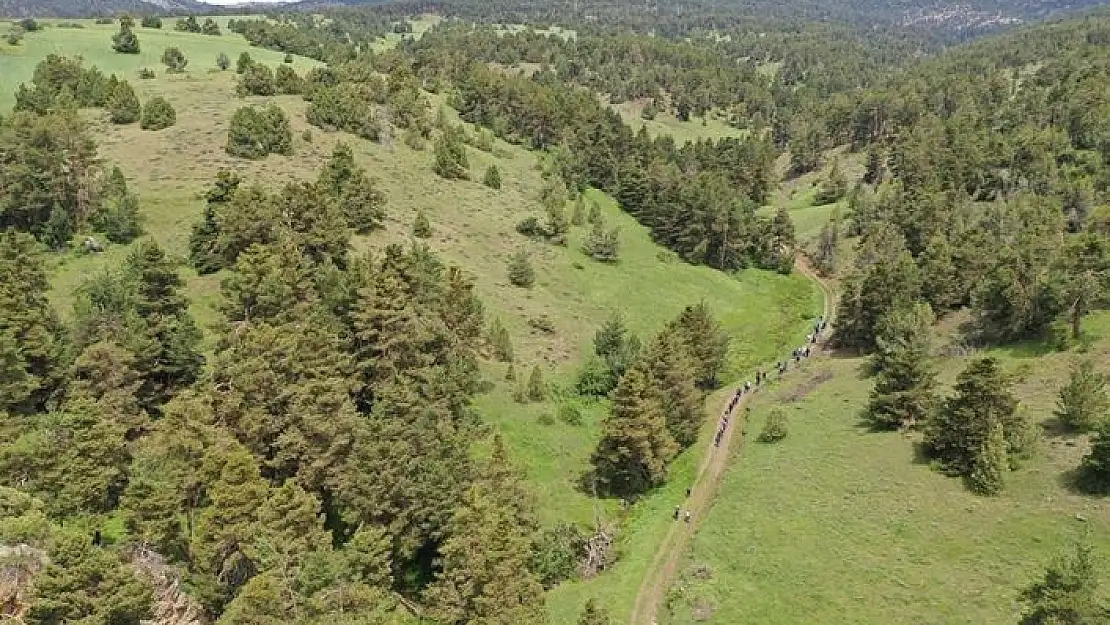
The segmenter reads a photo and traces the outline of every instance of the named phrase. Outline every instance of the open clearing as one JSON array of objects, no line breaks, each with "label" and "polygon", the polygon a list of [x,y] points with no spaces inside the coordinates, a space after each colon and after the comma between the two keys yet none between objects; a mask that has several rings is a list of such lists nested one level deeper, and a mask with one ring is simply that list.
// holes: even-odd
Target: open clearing
[{"label": "open clearing", "polygon": [[[1082,437],[1058,437],[1046,431],[1040,455],[1009,475],[1007,490],[996,499],[971,494],[960,480],[942,476],[918,457],[915,446],[919,436],[869,432],[859,418],[872,384],[862,376],[864,359],[843,357],[809,363],[810,371],[774,392],[755,397],[748,432],[758,432],[771,406],[784,405],[790,417],[790,436],[775,446],[747,440],[742,459],[730,468],[717,500],[689,548],[680,579],[671,589],[659,623],[959,623],[1010,624],[1018,621],[1017,593],[1042,574],[1047,563],[1086,529],[1103,557],[1110,552],[1110,500],[1077,495],[1067,488],[1069,472],[1074,469],[1088,445]],[[1032,419],[1050,421],[1056,394],[1076,353],[1047,353],[1036,344],[991,351],[1018,380],[1015,391]],[[1101,313],[1086,321],[1087,332],[1098,339],[1087,355],[1104,364],[1110,355],[1110,315]],[[949,386],[967,361],[958,357],[941,362],[942,382]]]}]

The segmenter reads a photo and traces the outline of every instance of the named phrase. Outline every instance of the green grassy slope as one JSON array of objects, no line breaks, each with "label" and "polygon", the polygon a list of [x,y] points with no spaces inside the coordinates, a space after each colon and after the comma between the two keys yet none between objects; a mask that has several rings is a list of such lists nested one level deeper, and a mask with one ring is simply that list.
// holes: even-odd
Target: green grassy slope
[{"label": "green grassy slope", "polygon": [[[996,499],[972,495],[958,479],[946,478],[923,463],[914,449],[919,437],[892,433],[869,433],[859,417],[870,389],[870,381],[861,377],[864,361],[858,358],[836,358],[810,363],[811,370],[796,383],[756,398],[748,433],[757,434],[771,405],[784,405],[790,417],[790,436],[777,446],[746,440],[741,456],[726,476],[718,500],[692,544],[680,579],[668,595],[672,611],[662,623],[824,623],[925,624],[958,623],[1007,624],[1018,621],[1017,593],[1042,574],[1048,562],[1088,528],[1103,558],[1110,557],[1110,500],[1080,496],[1067,488],[1068,476],[1087,449],[1085,439],[1046,435],[1040,455],[1009,475],[1007,490]],[[1030,417],[1049,422],[1058,387],[1064,382],[1073,354],[1046,354],[1035,345],[992,351],[1019,380],[1015,389]],[[1101,314],[1088,322],[1088,331],[1098,338],[1089,355],[1104,364],[1110,354],[1110,315]],[[950,385],[967,360],[951,358],[942,364],[942,381]]]},{"label": "green grassy slope", "polygon": [[[476,410],[503,434],[536,493],[541,519],[546,523],[569,521],[592,525],[597,513],[611,521],[628,515],[618,544],[623,558],[616,568],[595,580],[565,585],[550,594],[554,623],[573,623],[587,596],[602,595],[618,614],[626,613],[666,524],[660,522],[690,482],[697,459],[691,452],[676,460],[670,485],[626,511],[615,501],[596,501],[576,486],[598,437],[605,403],[582,404],[584,420],[579,426],[540,418],[554,414],[591,344],[594,331],[616,309],[623,313],[632,329],[645,339],[688,304],[708,301],[734,339],[726,379],[737,379],[799,340],[820,308],[820,293],[804,278],[751,270],[735,276],[685,264],[650,240],[648,233],[604,194],[590,190],[587,197],[601,205],[607,223],[621,229],[621,261],[613,266],[593,262],[580,250],[586,228],[573,228],[565,248],[529,240],[515,232],[515,224],[528,215],[542,215],[537,193],[541,185],[535,154],[499,141],[491,154],[468,148],[472,181],[445,181],[431,172],[431,150],[416,151],[399,142],[372,143],[341,133],[326,133],[308,126],[304,117],[305,103],[295,96],[240,99],[234,95],[235,72],[210,72],[207,68],[221,49],[232,57],[245,48],[262,61],[277,63],[282,55],[251,48],[233,34],[219,38],[139,30],[145,51],[161,53],[163,45],[179,45],[192,60],[187,74],[132,81],[141,100],[162,94],[178,109],[178,124],[158,133],[110,124],[104,111],[87,111],[103,159],[122,168],[140,199],[148,233],[178,258],[186,256],[189,231],[203,211],[203,192],[221,168],[235,168],[245,180],[274,188],[291,180],[314,178],[338,141],[351,143],[358,161],[376,178],[388,199],[386,230],[354,240],[358,250],[374,250],[391,241],[407,241],[416,211],[426,211],[434,231],[427,244],[448,263],[460,265],[474,280],[490,319],[499,316],[512,334],[520,377],[538,363],[557,392],[553,401],[521,406],[511,400],[512,385],[503,381],[505,365],[485,366],[494,390],[477,398]],[[294,155],[253,162],[230,158],[223,150],[228,122],[238,106],[276,102],[290,114],[294,135]],[[148,61],[113,54],[106,41],[114,29],[106,26],[74,31],[54,28],[31,36],[17,57],[0,57],[28,77],[34,65],[33,51],[84,54],[89,62],[132,75]],[[111,245],[102,255],[86,256],[74,252],[57,257],[53,299],[64,315],[71,309],[75,290],[88,275],[121,261],[128,249]],[[202,325],[214,323],[221,275],[199,277],[184,269],[193,311]],[[507,282],[506,259],[519,248],[529,251],[538,277],[533,289],[514,288]],[[496,192],[477,182],[488,165],[494,163],[501,169],[503,186]],[[10,91],[20,79],[5,73],[0,89]],[[552,332],[535,329],[540,319],[550,322]],[[312,62],[298,58],[294,66],[303,71]],[[715,411],[720,394],[709,401],[710,411]],[[311,141],[301,134],[311,129]]]}]

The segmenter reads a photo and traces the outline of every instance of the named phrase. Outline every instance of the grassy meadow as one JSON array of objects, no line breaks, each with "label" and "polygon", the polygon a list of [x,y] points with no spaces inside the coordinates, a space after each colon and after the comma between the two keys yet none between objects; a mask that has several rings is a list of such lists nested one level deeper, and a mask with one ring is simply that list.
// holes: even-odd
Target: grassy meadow
[{"label": "grassy meadow", "polygon": [[[1016,379],[1015,392],[1030,417],[1043,424],[1045,432],[1039,455],[1008,475],[1007,490],[997,498],[972,495],[959,479],[949,478],[930,468],[917,452],[918,435],[870,432],[860,419],[872,383],[863,375],[865,360],[841,356],[807,363],[811,370],[782,387],[756,398],[742,451],[726,475],[716,501],[686,555],[681,576],[671,590],[660,623],[787,623],[932,624],[954,623],[1011,624],[1019,620],[1018,592],[1043,575],[1045,566],[1088,530],[1106,571],[1110,550],[1110,500],[1077,495],[1069,486],[1072,473],[1088,446],[1085,437],[1057,436],[1052,413],[1057,393],[1078,353],[1050,353],[1037,343],[979,353],[996,356]],[[790,435],[778,445],[765,445],[754,441],[771,406],[784,406],[790,418]],[[1093,343],[1087,350],[1104,371],[1110,359],[1110,314],[1101,313],[1086,322]],[[968,360],[953,357],[938,364],[945,393]]]},{"label": "grassy meadow", "polygon": [[[415,150],[397,141],[371,143],[343,133],[326,133],[305,122],[305,102],[294,96],[237,98],[234,72],[214,71],[215,56],[223,51],[233,59],[245,49],[256,59],[276,66],[285,55],[255,48],[231,32],[219,37],[173,32],[171,20],[163,30],[138,29],[143,55],[116,55],[109,46],[115,26],[86,24],[84,29],[49,28],[28,35],[21,47],[0,47],[0,107],[8,108],[17,83],[29,79],[38,60],[49,53],[84,56],[86,63],[129,78],[142,101],[160,94],[177,109],[177,125],[156,133],[110,123],[104,110],[86,111],[104,162],[120,166],[141,202],[147,233],[178,258],[186,257],[189,232],[203,211],[203,193],[221,168],[236,169],[246,182],[274,188],[293,180],[314,178],[338,141],[346,141],[386,194],[388,216],[385,230],[354,240],[357,250],[373,252],[389,242],[410,240],[411,224],[418,210],[426,212],[434,231],[427,243],[446,262],[462,267],[473,279],[490,318],[499,317],[512,334],[518,377],[524,378],[535,363],[541,366],[554,391],[552,401],[522,406],[511,400],[513,385],[504,381],[505,365],[490,363],[485,368],[494,389],[478,398],[475,406],[486,421],[502,432],[534,488],[544,523],[571,521],[591,525],[596,517],[625,520],[618,546],[623,559],[600,579],[567,584],[550,593],[554,623],[573,623],[587,596],[603,596],[617,615],[626,614],[666,525],[667,513],[692,479],[698,456],[690,451],[675,462],[670,485],[626,510],[616,501],[591,499],[578,486],[607,408],[603,402],[583,402],[566,392],[591,345],[594,331],[612,312],[621,311],[631,328],[645,340],[685,306],[705,299],[733,337],[728,379],[736,379],[773,358],[804,335],[821,306],[820,293],[802,275],[787,276],[752,270],[734,276],[687,264],[651,241],[647,232],[603,193],[589,190],[587,199],[599,203],[608,225],[620,227],[620,262],[610,265],[594,262],[580,250],[587,228],[574,227],[565,247],[528,240],[514,230],[523,217],[543,214],[537,197],[541,183],[536,154],[498,140],[491,153],[468,148],[472,181],[444,181],[431,171],[431,149]],[[223,151],[229,120],[238,106],[277,102],[289,113],[294,135],[294,155],[251,162],[232,158]],[[64,316],[70,312],[75,291],[86,277],[122,261],[127,246],[111,246],[102,255],[62,254],[56,257],[53,300]],[[216,322],[221,275],[200,277],[183,268],[194,314],[204,327]],[[507,280],[506,260],[520,248],[529,253],[538,278],[532,289],[513,288]],[[179,46],[191,61],[185,74],[165,75],[157,58],[168,45]],[[552,418],[564,402],[576,402],[584,417],[577,426]],[[502,189],[495,191],[478,182],[490,163],[501,169]],[[156,79],[136,79],[141,67],[155,67]],[[293,66],[302,73],[315,62],[297,57]],[[715,412],[719,396],[708,404]]]}]

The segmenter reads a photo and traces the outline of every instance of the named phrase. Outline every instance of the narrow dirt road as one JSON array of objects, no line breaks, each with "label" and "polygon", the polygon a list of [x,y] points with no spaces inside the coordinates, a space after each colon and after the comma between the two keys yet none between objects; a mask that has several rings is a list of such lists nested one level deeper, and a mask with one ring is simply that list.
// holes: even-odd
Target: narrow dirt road
[{"label": "narrow dirt road", "polygon": [[[665,594],[674,580],[683,554],[690,540],[708,509],[719,486],[733,453],[733,440],[743,443],[743,431],[746,427],[746,414],[742,409],[746,404],[751,394],[745,394],[734,410],[731,426],[726,429],[719,448],[714,445],[713,440],[707,441],[690,496],[682,506],[693,515],[689,524],[679,521],[673,522],[663,541],[659,546],[638,592],[630,619],[630,625],[655,625],[658,608]],[[833,312],[833,296],[831,288],[821,279],[807,258],[798,255],[795,266],[796,270],[813,280],[822,290],[824,297],[824,318],[829,321]],[[724,405],[712,414],[713,418],[724,412]],[[725,399],[725,406],[731,397],[731,392]],[[820,347],[815,355],[822,353]]]}]

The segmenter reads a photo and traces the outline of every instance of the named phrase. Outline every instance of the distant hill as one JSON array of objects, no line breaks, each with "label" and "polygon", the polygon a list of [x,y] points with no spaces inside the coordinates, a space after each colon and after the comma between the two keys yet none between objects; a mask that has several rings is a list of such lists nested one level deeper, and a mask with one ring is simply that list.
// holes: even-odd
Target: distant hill
[{"label": "distant hill", "polygon": [[71,18],[88,17],[129,13],[141,14],[152,13],[211,13],[217,10],[214,6],[192,0],[0,0],[0,17],[62,17]]}]

